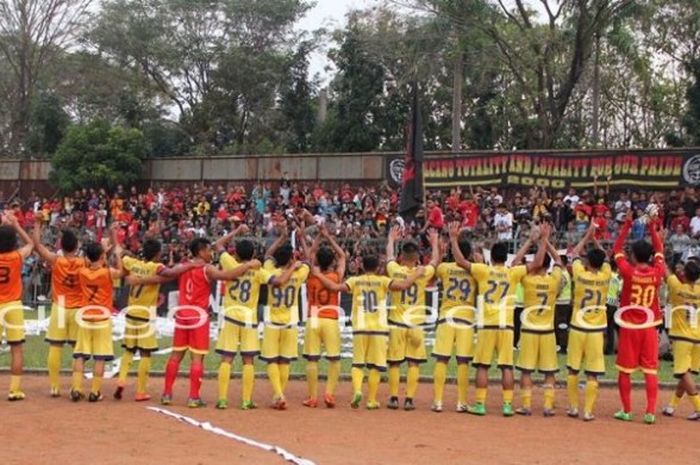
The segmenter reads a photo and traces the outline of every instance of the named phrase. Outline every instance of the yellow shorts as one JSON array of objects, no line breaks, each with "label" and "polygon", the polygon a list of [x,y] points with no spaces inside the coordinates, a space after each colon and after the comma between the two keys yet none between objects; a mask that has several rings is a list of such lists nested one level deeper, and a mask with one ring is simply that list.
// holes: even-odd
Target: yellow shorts
[{"label": "yellow shorts", "polygon": [[379,371],[386,371],[387,367],[387,351],[388,333],[377,331],[359,331],[353,335],[353,368],[362,368],[375,369]]},{"label": "yellow shorts", "polygon": [[158,345],[156,337],[156,332],[155,323],[146,318],[131,316],[126,314],[126,325],[122,347],[126,350],[133,353],[137,352],[144,353],[150,353],[158,350]]},{"label": "yellow shorts", "polygon": [[421,328],[411,328],[394,326],[390,326],[389,331],[389,345],[387,359],[388,364],[399,364],[405,361],[416,363],[423,363],[427,361],[427,357],[424,339],[424,330]]},{"label": "yellow shorts", "polygon": [[257,326],[248,325],[226,317],[219,334],[215,352],[223,356],[235,357],[239,351],[241,356],[258,356],[260,353],[260,344],[258,334]]},{"label": "yellow shorts", "polygon": [[521,334],[519,342],[519,352],[518,361],[516,367],[520,372],[530,373],[536,371],[546,374],[553,374],[559,371],[557,354],[556,337],[554,332],[548,333],[535,333],[524,330]]},{"label": "yellow shorts", "polygon": [[585,373],[591,375],[605,375],[604,340],[604,332],[599,331],[593,332],[585,332],[574,329],[570,329],[568,338],[567,357],[567,368],[571,371],[577,373],[581,370],[583,361],[585,361]]},{"label": "yellow shorts", "polygon": [[514,334],[513,329],[498,329],[485,328],[477,330],[477,340],[473,365],[476,367],[490,367],[494,357],[494,351],[497,355],[497,366],[500,368],[513,368]]},{"label": "yellow shorts", "polygon": [[80,322],[77,335],[77,340],[72,358],[81,358],[85,360],[92,358],[99,360],[110,361],[114,359],[114,353],[112,337],[112,321],[110,320],[96,322],[84,321]]},{"label": "yellow shorts", "polygon": [[461,364],[470,363],[473,358],[474,344],[474,329],[475,328],[457,323],[444,322],[439,324],[436,329],[435,338],[435,342],[432,353],[432,357],[442,361],[446,361],[450,359],[454,350],[457,362]]},{"label": "yellow shorts", "polygon": [[10,345],[15,345],[24,343],[25,339],[24,316],[23,313],[24,309],[23,304],[19,301],[14,301],[0,304],[0,340],[4,332],[6,341]]},{"label": "yellow shorts", "polygon": [[288,363],[297,359],[298,355],[298,331],[296,327],[278,327],[269,325],[265,325],[263,335],[261,359],[269,363]]},{"label": "yellow shorts", "polygon": [[318,361],[321,357],[321,345],[324,346],[326,353],[325,358],[330,361],[340,361],[341,345],[340,327],[338,320],[326,318],[309,318],[306,323],[304,341],[303,354],[304,358],[310,361]]},{"label": "yellow shorts", "polygon": [[53,304],[51,310],[45,341],[52,344],[63,344],[67,343],[73,345],[75,344],[77,339],[78,325],[76,318],[76,313],[78,309],[61,309],[57,304]]},{"label": "yellow shorts", "polygon": [[674,377],[680,378],[687,373],[690,372],[697,375],[700,368],[700,342],[692,342],[688,340],[675,339],[671,336],[674,362]]}]

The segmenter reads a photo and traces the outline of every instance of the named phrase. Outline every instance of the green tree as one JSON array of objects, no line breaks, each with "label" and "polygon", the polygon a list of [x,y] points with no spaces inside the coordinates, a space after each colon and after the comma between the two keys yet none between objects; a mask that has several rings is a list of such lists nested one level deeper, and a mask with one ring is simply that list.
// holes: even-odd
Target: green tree
[{"label": "green tree", "polygon": [[70,192],[80,188],[91,187],[104,187],[112,189],[121,184],[130,184],[141,178],[142,165],[147,149],[143,134],[140,130],[114,126],[102,121],[96,121],[85,125],[76,125],[71,127],[51,160],[52,168],[49,179],[61,192]]},{"label": "green tree", "polygon": [[31,109],[29,124],[29,132],[27,136],[27,147],[32,154],[41,155],[54,153],[65,134],[70,121],[69,115],[64,111],[61,99],[56,95],[52,93],[42,93],[36,97]]},{"label": "green tree", "polygon": [[689,64],[689,70],[693,78],[692,84],[688,86],[687,93],[688,109],[683,118],[683,126],[687,134],[688,145],[700,146],[700,58]]},{"label": "green tree", "polygon": [[292,153],[305,152],[310,148],[311,139],[316,123],[316,113],[313,100],[317,90],[317,81],[309,79],[309,57],[313,45],[307,41],[303,41],[290,59],[285,79],[280,90],[280,106],[283,120],[281,128],[289,134],[286,144],[286,150]]}]

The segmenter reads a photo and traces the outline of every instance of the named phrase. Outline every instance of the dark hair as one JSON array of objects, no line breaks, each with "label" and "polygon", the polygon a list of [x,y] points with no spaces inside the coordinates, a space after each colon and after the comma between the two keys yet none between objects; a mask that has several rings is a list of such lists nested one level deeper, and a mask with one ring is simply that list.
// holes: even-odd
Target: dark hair
[{"label": "dark hair", "polygon": [[373,255],[366,255],[362,257],[362,264],[364,272],[372,272],[376,271],[379,266],[379,261],[377,256]]},{"label": "dark hair", "polygon": [[78,246],[78,238],[74,231],[70,229],[66,229],[62,231],[61,238],[61,247],[64,252],[71,253],[75,252]]},{"label": "dark hair", "polygon": [[460,251],[465,258],[468,258],[471,254],[472,250],[471,245],[469,241],[465,239],[463,239],[458,242],[458,246]]},{"label": "dark hair", "polygon": [[143,255],[145,260],[150,261],[155,259],[162,250],[162,246],[160,241],[153,239],[149,239],[144,242],[143,247]]},{"label": "dark hair", "polygon": [[687,280],[688,281],[693,283],[700,279],[700,264],[695,260],[690,260],[685,263],[684,269],[684,273]]},{"label": "dark hair", "polygon": [[0,227],[0,253],[5,253],[13,251],[17,249],[17,244],[18,240],[16,231],[12,226],[4,225]]},{"label": "dark hair", "polygon": [[277,249],[273,255],[273,257],[278,267],[284,267],[288,265],[292,258],[293,254],[293,247],[288,243],[287,243]]},{"label": "dark hair", "polygon": [[98,261],[102,256],[104,254],[104,250],[101,244],[96,242],[91,242],[86,245],[85,250],[85,254],[89,261],[94,263]]},{"label": "dark hair", "polygon": [[548,254],[545,254],[543,262],[543,267],[546,271],[550,267],[552,260],[551,256],[547,253]]},{"label": "dark hair", "polygon": [[401,247],[401,252],[406,255],[412,256],[418,253],[418,248],[417,244],[411,241],[406,241],[408,242],[403,243]]},{"label": "dark hair", "polygon": [[631,248],[633,254],[635,258],[638,263],[648,263],[654,254],[654,250],[651,244],[644,240],[640,240],[633,243]]},{"label": "dark hair", "polygon": [[245,261],[249,261],[254,257],[255,251],[255,246],[252,241],[246,239],[236,242],[235,248],[236,254],[241,260]]},{"label": "dark hair", "polygon": [[590,267],[597,270],[601,268],[605,262],[606,257],[606,253],[602,250],[597,248],[593,248],[588,251],[587,256],[588,262]]},{"label": "dark hair", "polygon": [[560,258],[564,266],[568,265],[569,259],[570,258],[566,255],[561,255]]},{"label": "dark hair", "polygon": [[190,244],[189,249],[193,257],[197,257],[202,250],[206,249],[210,245],[210,241],[204,238],[197,238],[192,240]]},{"label": "dark hair", "polygon": [[320,247],[316,254],[316,259],[322,271],[328,270],[332,264],[335,258],[335,254],[330,248],[326,247]]},{"label": "dark hair", "polygon": [[508,245],[504,242],[498,242],[493,244],[491,248],[491,262],[494,263],[501,263],[501,264],[506,262],[508,257]]}]

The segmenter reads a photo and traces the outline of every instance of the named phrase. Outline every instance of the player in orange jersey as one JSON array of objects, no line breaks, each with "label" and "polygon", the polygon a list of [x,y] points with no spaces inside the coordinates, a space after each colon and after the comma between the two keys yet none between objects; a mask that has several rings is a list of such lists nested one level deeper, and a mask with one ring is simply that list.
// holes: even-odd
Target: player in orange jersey
[{"label": "player in orange jersey", "polygon": [[52,305],[47,332],[45,340],[50,344],[48,354],[47,363],[49,375],[51,397],[60,397],[60,379],[61,355],[63,344],[74,346],[77,338],[78,326],[75,316],[82,303],[82,294],[78,281],[78,273],[85,265],[85,259],[77,256],[79,242],[75,232],[69,229],[62,230],[60,245],[61,249],[59,254],[52,252],[42,244],[41,239],[43,217],[38,215],[32,232],[34,248],[39,255],[52,269],[51,276]]},{"label": "player in orange jersey", "polygon": [[[24,327],[23,306],[21,301],[22,291],[22,283],[21,274],[24,259],[30,255],[33,249],[32,241],[28,234],[21,228],[15,216],[10,212],[5,212],[2,216],[2,226],[0,226],[0,339],[4,333],[11,352],[11,370],[10,388],[8,397],[10,401],[24,400],[25,396],[20,387],[23,362],[23,356],[22,345],[24,341]],[[18,247],[18,235],[26,245]]]}]

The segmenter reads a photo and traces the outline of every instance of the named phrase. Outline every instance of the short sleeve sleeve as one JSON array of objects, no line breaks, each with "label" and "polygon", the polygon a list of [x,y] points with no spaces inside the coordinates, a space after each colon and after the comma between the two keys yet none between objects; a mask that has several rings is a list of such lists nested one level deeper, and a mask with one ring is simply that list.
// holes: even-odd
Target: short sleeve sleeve
[{"label": "short sleeve sleeve", "polygon": [[386,267],[387,273],[388,274],[390,275],[397,271],[397,269],[401,266],[395,261],[393,260],[388,262]]},{"label": "short sleeve sleeve", "polygon": [[136,261],[137,260],[132,257],[127,256],[122,259],[123,268],[128,271],[131,271]]},{"label": "short sleeve sleeve", "polygon": [[573,261],[572,266],[572,272],[573,276],[576,276],[585,271],[585,268],[581,259],[579,258],[578,258]]},{"label": "short sleeve sleeve", "polygon": [[520,282],[527,274],[527,265],[518,265],[510,269],[510,274],[511,282],[514,283]]},{"label": "short sleeve sleeve", "polygon": [[255,275],[257,280],[260,285],[265,285],[269,283],[273,276],[273,275],[270,271],[263,268],[257,270],[256,275]]},{"label": "short sleeve sleeve", "polygon": [[353,293],[354,291],[354,287],[356,283],[357,279],[357,277],[351,277],[345,281],[345,283],[347,286],[350,293]]},{"label": "short sleeve sleeve", "polygon": [[671,275],[667,280],[667,285],[670,291],[675,293],[681,285],[680,281],[676,275]]},{"label": "short sleeve sleeve", "polygon": [[221,256],[219,261],[222,269],[227,270],[233,269],[237,266],[237,262],[236,261],[228,252],[224,252]]},{"label": "short sleeve sleeve", "polygon": [[425,271],[423,276],[422,278],[426,280],[430,280],[431,279],[435,276],[436,270],[434,266],[430,265],[429,265],[425,267]]},{"label": "short sleeve sleeve", "polygon": [[308,264],[303,264],[297,271],[299,277],[301,281],[306,281],[308,277],[310,272],[310,268]]},{"label": "short sleeve sleeve", "polygon": [[477,281],[485,280],[488,275],[488,266],[484,264],[479,263],[475,263],[471,265],[471,273]]},{"label": "short sleeve sleeve", "polygon": [[435,272],[435,276],[440,280],[444,279],[444,277],[446,273],[446,268],[447,270],[446,264],[443,263],[438,266]]}]

